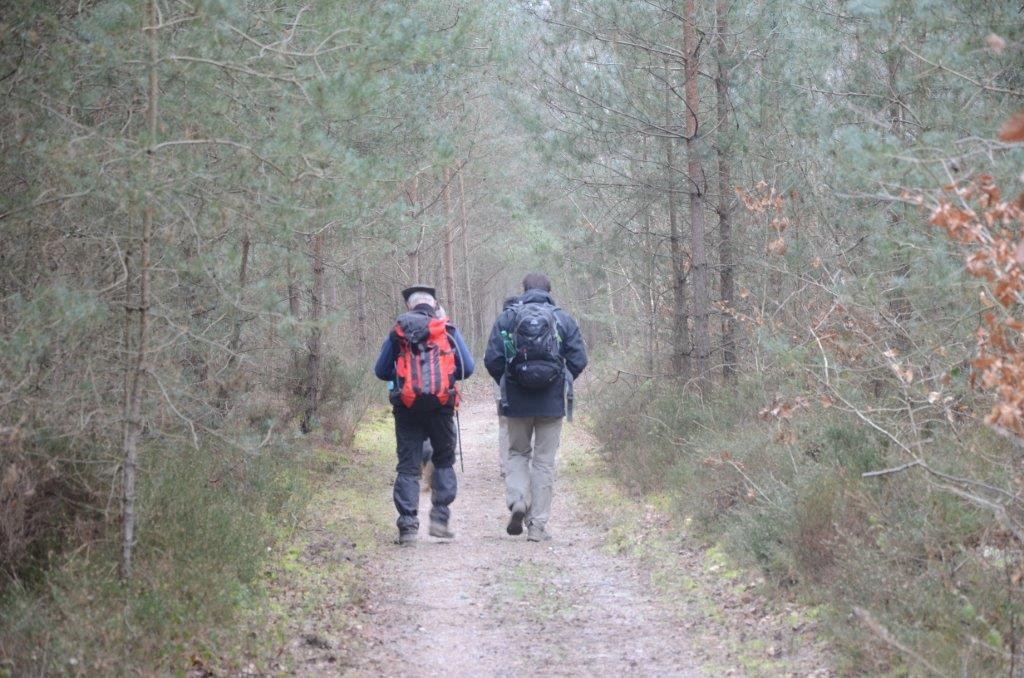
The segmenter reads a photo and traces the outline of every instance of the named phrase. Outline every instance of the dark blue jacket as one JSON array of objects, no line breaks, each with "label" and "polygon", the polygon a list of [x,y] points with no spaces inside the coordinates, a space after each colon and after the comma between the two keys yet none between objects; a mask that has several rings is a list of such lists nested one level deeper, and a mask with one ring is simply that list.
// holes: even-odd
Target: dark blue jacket
[{"label": "dark blue jacket", "polygon": [[[565,383],[560,380],[547,389],[526,389],[508,380],[505,387],[508,404],[503,414],[510,417],[565,417]],[[569,371],[574,379],[580,375],[587,365],[586,349],[577,322],[567,313],[559,308],[555,313],[562,339],[561,354]],[[514,306],[503,311],[494,323],[484,358],[485,368],[499,384],[506,367],[505,351],[501,331],[513,333],[516,310]],[[538,290],[530,290],[520,296],[517,303],[545,303],[556,305],[549,293]]]},{"label": "dark blue jacket", "polygon": [[[385,339],[373,371],[377,378],[384,381],[393,381],[395,377],[395,363],[398,357],[399,345],[391,331]],[[456,350],[455,360],[456,364],[455,376],[456,380],[470,377],[473,373],[475,368],[475,362],[459,330],[452,325],[449,325],[449,336],[453,339]]]}]

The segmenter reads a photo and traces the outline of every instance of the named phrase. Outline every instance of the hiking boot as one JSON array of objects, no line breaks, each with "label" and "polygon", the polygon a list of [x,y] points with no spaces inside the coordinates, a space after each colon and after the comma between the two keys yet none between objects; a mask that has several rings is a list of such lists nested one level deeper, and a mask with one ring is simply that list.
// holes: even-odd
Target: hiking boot
[{"label": "hiking boot", "polygon": [[526,514],[526,507],[524,501],[517,501],[510,507],[511,513],[510,520],[506,528],[507,533],[514,536],[521,535],[523,531],[523,521]]},{"label": "hiking boot", "polygon": [[417,539],[417,531],[413,530],[400,530],[398,538],[396,543],[401,546],[415,546]]},{"label": "hiking boot", "polygon": [[527,541],[536,542],[551,541],[553,536],[543,527],[531,525],[528,528]]},{"label": "hiking boot", "polygon": [[430,536],[442,539],[451,539],[455,538],[455,534],[446,523],[431,520],[429,530]]}]

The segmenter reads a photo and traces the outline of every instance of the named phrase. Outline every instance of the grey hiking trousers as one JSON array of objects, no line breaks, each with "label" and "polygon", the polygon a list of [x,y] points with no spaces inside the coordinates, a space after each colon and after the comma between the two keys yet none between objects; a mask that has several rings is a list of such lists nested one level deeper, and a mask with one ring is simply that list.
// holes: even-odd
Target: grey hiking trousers
[{"label": "grey hiking trousers", "polygon": [[502,478],[506,477],[508,467],[509,447],[508,420],[505,416],[499,414],[499,459],[500,473]]},{"label": "grey hiking trousers", "polygon": [[502,414],[501,399],[501,387],[495,384],[494,395],[497,412],[499,427],[498,441],[500,474],[502,478],[505,478],[507,473],[509,440],[507,418]]},{"label": "grey hiking trousers", "polygon": [[506,479],[506,502],[510,510],[517,501],[523,501],[527,505],[526,524],[544,528],[549,520],[552,498],[555,458],[559,447],[563,417],[507,417],[509,444]]}]

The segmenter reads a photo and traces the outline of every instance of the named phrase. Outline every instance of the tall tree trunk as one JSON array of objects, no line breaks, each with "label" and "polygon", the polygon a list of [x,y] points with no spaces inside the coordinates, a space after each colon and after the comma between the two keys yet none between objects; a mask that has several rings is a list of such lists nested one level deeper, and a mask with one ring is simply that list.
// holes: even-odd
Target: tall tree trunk
[{"label": "tall tree trunk", "polygon": [[420,276],[419,267],[419,250],[418,249],[411,250],[407,252],[407,256],[409,272],[409,280],[410,284],[416,284],[419,280]]},{"label": "tall tree trunk", "polygon": [[[688,322],[688,303],[686,291],[686,278],[685,255],[682,244],[677,205],[678,193],[677,189],[674,151],[675,141],[672,137],[665,136],[667,170],[666,175],[667,197],[670,231],[670,251],[672,274],[673,304],[673,321],[672,372],[684,380],[688,380],[690,376],[690,342]],[[667,87],[665,93],[667,113],[670,105],[670,93]]]},{"label": "tall tree trunk", "polygon": [[698,64],[699,57],[695,26],[696,16],[694,0],[683,0],[683,35],[685,66],[686,139],[690,204],[694,323],[694,339],[693,344],[698,384],[703,390],[709,386],[708,379],[710,351],[709,313],[709,273],[705,237],[704,195],[706,184],[697,136],[699,127]]},{"label": "tall tree trunk", "polygon": [[[199,287],[199,279],[194,273],[194,268],[197,256],[197,249],[186,239],[183,253],[183,257],[186,263],[186,269],[181,276],[181,283],[185,289],[184,302],[184,309],[187,314],[186,323],[190,329],[201,324],[199,320],[204,311],[200,308],[198,291]],[[209,364],[200,341],[189,334],[185,338],[184,355],[184,364],[186,373],[190,375],[194,384],[201,385],[207,382],[209,374]],[[222,212],[222,229],[226,230],[226,215]]]},{"label": "tall tree trunk", "polygon": [[[132,336],[134,311],[132,293],[132,287],[134,283],[133,239],[130,235],[127,241],[123,261],[125,276],[124,303],[124,312],[122,331],[122,343],[125,360],[123,380],[124,395],[122,403],[122,412],[127,413],[129,409],[129,399],[134,371],[134,365],[128,357],[133,355],[133,347]],[[133,220],[129,217],[127,225],[128,233],[132,234],[136,226],[132,222]]]},{"label": "tall tree trunk", "polygon": [[471,276],[468,235],[469,224],[468,220],[464,180],[464,172],[459,171],[459,193],[461,220],[461,238],[463,262],[463,287],[464,295],[462,300],[464,307],[463,318],[472,319],[471,333],[469,338],[471,347],[475,345],[476,340],[479,335],[477,324],[477,317],[474,311],[474,302],[471,284]]},{"label": "tall tree trunk", "polygon": [[728,69],[725,48],[725,36],[728,30],[726,0],[715,0],[716,21],[715,42],[717,69],[716,77],[717,135],[716,151],[718,168],[719,198],[718,210],[719,220],[720,296],[724,309],[722,316],[722,360],[723,380],[727,383],[734,383],[736,379],[736,337],[735,318],[731,313],[734,302],[734,279],[732,241],[732,199],[729,151],[727,142],[728,110]]},{"label": "tall tree trunk", "polygon": [[362,267],[357,267],[355,271],[357,288],[356,293],[356,311],[358,347],[361,354],[366,352],[369,346],[368,324],[367,311],[367,292],[365,278],[365,274]]},{"label": "tall tree trunk", "polygon": [[290,314],[296,320],[301,319],[301,294],[300,289],[296,280],[290,257],[286,261],[287,292]]},{"label": "tall tree trunk", "polygon": [[[905,109],[899,87],[899,73],[902,66],[902,52],[892,48],[884,57],[890,94],[889,101],[890,122],[893,134],[900,139],[904,139],[906,135]],[[905,326],[912,316],[913,309],[904,285],[894,285],[890,289],[888,305],[894,321],[893,344],[901,351],[909,350],[912,342]],[[894,278],[905,281],[911,270],[903,246],[893,247],[894,271]],[[891,205],[889,217],[893,234],[901,231],[901,208],[897,205]]]},{"label": "tall tree trunk", "polygon": [[309,316],[311,323],[310,334],[307,343],[308,350],[305,395],[305,409],[301,423],[301,432],[308,434],[313,429],[321,395],[322,357],[322,329],[320,324],[323,317],[325,287],[323,251],[323,243],[324,233],[320,232],[313,236],[311,249],[312,281]]},{"label": "tall tree trunk", "polygon": [[444,272],[445,304],[449,309],[449,313],[455,312],[454,306],[456,302],[455,295],[454,246],[454,220],[452,215],[451,194],[451,172],[449,168],[445,168],[443,172],[443,179],[444,185],[442,194],[444,206],[445,225],[443,230]]},{"label": "tall tree trunk", "polygon": [[[409,284],[416,284],[420,282],[420,250],[422,243],[425,229],[421,225],[420,230],[419,237],[414,247],[406,252],[409,274]],[[413,219],[417,213],[419,177],[417,176],[411,180],[407,193],[409,204],[408,216]]]},{"label": "tall tree trunk", "polygon": [[238,278],[239,291],[238,297],[232,310],[233,318],[232,332],[228,342],[228,357],[224,375],[218,386],[217,407],[222,410],[226,409],[227,402],[230,395],[226,381],[232,377],[238,360],[238,353],[240,346],[242,326],[245,320],[240,307],[247,282],[247,275],[249,256],[251,245],[251,239],[248,231],[246,231],[241,242],[241,259]]},{"label": "tall tree trunk", "polygon": [[659,308],[657,286],[658,271],[657,266],[657,246],[651,232],[652,221],[649,207],[645,219],[645,238],[647,253],[646,275],[647,279],[646,291],[647,317],[647,347],[645,353],[645,369],[648,374],[654,374],[656,361],[658,353],[658,312]]},{"label": "tall tree trunk", "polygon": [[642,245],[644,258],[643,273],[645,280],[643,281],[644,289],[643,301],[646,318],[646,331],[644,357],[645,372],[653,374],[657,349],[656,346],[657,324],[656,264],[656,248],[652,234],[652,223],[651,202],[645,169],[648,161],[648,137],[642,137],[641,142],[642,151],[640,166],[634,170],[634,179],[639,182],[642,220]]},{"label": "tall tree trunk", "polygon": [[157,106],[159,97],[158,67],[159,57],[157,28],[158,24],[157,0],[149,0],[147,25],[145,29],[149,55],[147,106],[147,191],[140,242],[139,279],[137,339],[133,358],[134,366],[125,400],[123,445],[122,538],[121,577],[128,580],[132,575],[138,454],[138,446],[143,428],[141,408],[142,394],[147,371],[146,355],[148,350],[150,249],[155,219],[155,189],[157,181],[157,167],[154,148],[159,131]]},{"label": "tall tree trunk", "polygon": [[241,302],[247,282],[247,276],[251,241],[250,234],[246,230],[241,243],[241,259],[238,278],[239,296],[234,313],[235,317],[231,335],[228,346],[230,350],[228,362],[229,369],[237,362],[236,353],[240,346],[241,331],[244,320],[243,315],[237,307]]},{"label": "tall tree trunk", "polygon": [[608,321],[608,334],[613,345],[620,350],[625,348],[624,343],[619,333],[619,324],[617,320],[618,317],[616,313],[614,292],[612,282],[611,272],[609,272],[607,281]]}]

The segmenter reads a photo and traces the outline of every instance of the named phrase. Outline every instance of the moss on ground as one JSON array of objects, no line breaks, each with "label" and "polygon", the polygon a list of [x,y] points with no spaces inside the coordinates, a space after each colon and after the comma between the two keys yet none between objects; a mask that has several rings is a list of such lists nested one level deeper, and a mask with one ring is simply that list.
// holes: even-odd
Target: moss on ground
[{"label": "moss on ground", "polygon": [[348,630],[360,622],[360,607],[366,598],[366,561],[389,541],[391,534],[387,529],[393,518],[390,503],[383,500],[393,472],[394,438],[390,417],[385,410],[374,410],[367,414],[357,430],[351,449],[317,445],[313,454],[314,493],[299,527],[277,549],[266,570],[267,606],[252,610],[247,619],[250,634],[262,638],[262,646],[252,653],[247,670],[292,672],[301,658],[288,652],[287,645],[301,635],[314,635],[335,638],[330,644],[342,655],[352,650],[339,640],[349,636]]}]

